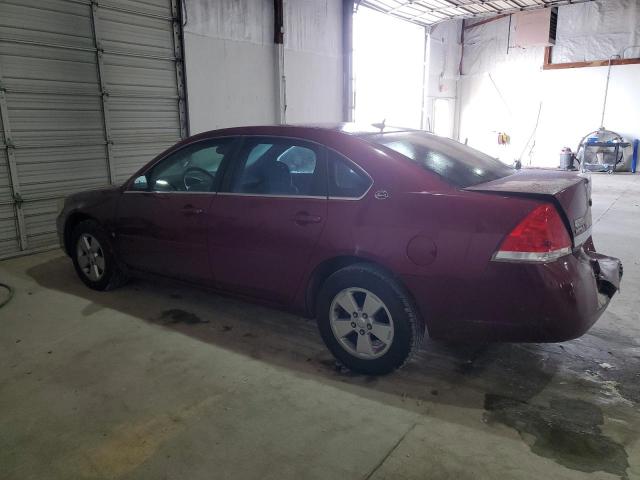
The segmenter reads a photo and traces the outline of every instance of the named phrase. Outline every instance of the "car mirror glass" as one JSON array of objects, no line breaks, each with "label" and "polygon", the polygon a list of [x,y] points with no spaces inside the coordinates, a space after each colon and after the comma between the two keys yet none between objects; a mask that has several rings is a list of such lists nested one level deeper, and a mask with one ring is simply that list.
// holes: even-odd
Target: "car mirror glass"
[{"label": "car mirror glass", "polygon": [[146,176],[142,175],[135,179],[132,185],[132,189],[138,191],[144,191],[148,190],[148,182]]}]

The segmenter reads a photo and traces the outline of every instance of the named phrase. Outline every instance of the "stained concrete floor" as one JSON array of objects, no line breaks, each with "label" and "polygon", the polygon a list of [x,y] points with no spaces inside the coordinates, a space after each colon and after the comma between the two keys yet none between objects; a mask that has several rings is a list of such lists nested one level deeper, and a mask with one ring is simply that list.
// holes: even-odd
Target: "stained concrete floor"
[{"label": "stained concrete floor", "polygon": [[640,175],[596,175],[594,179],[594,233],[597,249],[623,258],[625,269],[623,289],[594,328],[579,340],[558,344],[515,344],[464,346],[428,342],[417,359],[395,374],[380,378],[353,375],[338,369],[323,346],[313,321],[172,284],[138,280],[115,292],[99,293],[86,289],[76,277],[69,260],[56,251],[0,262],[0,281],[13,285],[17,295],[0,313],[0,479],[237,479],[267,478],[395,479],[579,479],[640,478]]}]

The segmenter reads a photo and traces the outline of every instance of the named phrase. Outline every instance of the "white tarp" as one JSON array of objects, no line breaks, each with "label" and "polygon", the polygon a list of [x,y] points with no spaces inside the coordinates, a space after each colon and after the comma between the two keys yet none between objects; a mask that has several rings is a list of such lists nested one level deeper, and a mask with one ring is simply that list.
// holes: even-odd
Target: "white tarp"
[{"label": "white tarp", "polygon": [[[559,7],[556,43],[552,50],[552,63],[559,63],[609,59],[613,55],[623,55],[627,58],[640,57],[640,0],[608,0],[583,3]],[[521,55],[537,57],[543,53],[544,47],[531,47],[523,50],[513,45],[514,22],[510,22],[508,16],[465,31],[463,68],[463,74],[469,75],[490,71],[499,63],[519,61]]]},{"label": "white tarp", "polygon": [[[612,55],[622,55],[625,48],[625,58],[640,57],[640,0],[608,0],[607,1],[589,2],[559,8],[557,39],[552,52],[552,63],[559,63],[609,59]],[[636,48],[626,48],[632,46]]]},{"label": "white tarp", "polygon": [[[513,32],[509,28],[509,18],[505,17],[465,31],[462,75],[458,86],[460,110],[459,139],[509,163],[520,157],[525,165],[557,166],[560,149],[566,145],[574,149],[583,135],[600,127],[607,67],[596,67],[554,70],[542,70],[545,47],[513,48]],[[606,59],[614,52],[620,54],[629,45],[640,44],[638,18],[640,3],[635,0],[600,1],[559,7],[557,44],[552,50],[554,63]],[[621,65],[612,68],[604,126],[621,134],[629,141],[640,136],[640,65]],[[498,132],[506,132],[512,138],[509,146],[497,145]],[[640,56],[640,48],[626,50],[626,58]]]}]

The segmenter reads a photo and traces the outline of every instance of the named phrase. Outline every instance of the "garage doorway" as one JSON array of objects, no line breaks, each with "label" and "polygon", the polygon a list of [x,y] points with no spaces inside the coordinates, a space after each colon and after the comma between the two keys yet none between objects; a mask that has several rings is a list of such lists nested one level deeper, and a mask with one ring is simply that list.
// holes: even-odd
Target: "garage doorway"
[{"label": "garage doorway", "polygon": [[378,123],[384,120],[387,125],[421,128],[422,117],[425,71],[425,28],[364,7],[360,7],[354,15],[353,41],[354,88],[355,104],[354,121],[365,124]]},{"label": "garage doorway", "polygon": [[0,39],[0,259],[57,246],[56,217],[62,199],[75,191],[120,184],[147,161],[188,134],[186,115],[179,0],[113,0],[107,3],[84,0],[52,0],[45,3],[38,0],[2,0],[0,8]]}]

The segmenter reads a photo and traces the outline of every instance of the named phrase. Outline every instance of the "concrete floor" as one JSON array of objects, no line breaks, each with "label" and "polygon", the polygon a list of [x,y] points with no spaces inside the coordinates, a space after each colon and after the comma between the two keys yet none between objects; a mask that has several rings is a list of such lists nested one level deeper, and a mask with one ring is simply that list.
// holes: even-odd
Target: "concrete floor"
[{"label": "concrete floor", "polygon": [[226,478],[453,479],[537,478],[564,479],[640,478],[640,175],[595,175],[594,180],[594,233],[597,249],[621,257],[625,266],[623,289],[594,328],[581,339],[560,344],[509,344],[466,347],[428,342],[419,357],[396,374],[380,378],[357,376],[337,369],[321,341],[313,321],[180,286],[139,280],[109,294],[90,291],[76,277],[70,261],[57,251],[0,262],[0,281],[14,285],[17,295],[0,313],[0,479],[222,479]]}]

